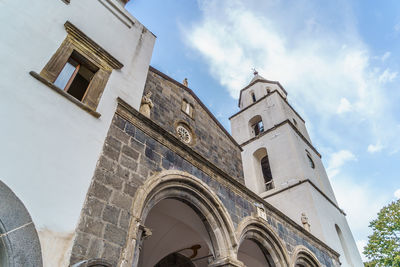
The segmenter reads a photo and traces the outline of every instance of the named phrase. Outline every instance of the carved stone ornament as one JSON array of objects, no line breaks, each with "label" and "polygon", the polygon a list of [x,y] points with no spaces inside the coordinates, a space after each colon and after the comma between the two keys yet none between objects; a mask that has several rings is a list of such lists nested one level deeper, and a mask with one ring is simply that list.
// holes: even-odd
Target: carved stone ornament
[{"label": "carved stone ornament", "polygon": [[192,136],[189,129],[182,125],[178,125],[176,129],[177,133],[178,136],[180,140],[187,144],[190,144],[192,140]]},{"label": "carved stone ornament", "polygon": [[150,98],[152,94],[153,93],[149,92],[142,97],[141,104],[139,111],[141,113],[145,116],[149,118],[150,118],[150,114],[151,110],[154,106],[154,105],[151,99]]},{"label": "carved stone ornament", "polygon": [[302,213],[301,216],[301,221],[303,225],[303,226],[306,230],[310,232],[310,223],[308,222],[308,218],[305,213]]}]

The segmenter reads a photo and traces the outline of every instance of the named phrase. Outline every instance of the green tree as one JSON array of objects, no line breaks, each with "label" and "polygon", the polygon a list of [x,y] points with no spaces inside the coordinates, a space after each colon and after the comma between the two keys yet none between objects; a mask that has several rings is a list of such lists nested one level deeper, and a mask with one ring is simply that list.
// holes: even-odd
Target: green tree
[{"label": "green tree", "polygon": [[373,233],[369,238],[367,246],[364,249],[364,253],[366,257],[378,266],[400,266],[400,199],[395,201],[384,207],[379,211],[377,219],[373,220],[368,227],[372,227]]}]

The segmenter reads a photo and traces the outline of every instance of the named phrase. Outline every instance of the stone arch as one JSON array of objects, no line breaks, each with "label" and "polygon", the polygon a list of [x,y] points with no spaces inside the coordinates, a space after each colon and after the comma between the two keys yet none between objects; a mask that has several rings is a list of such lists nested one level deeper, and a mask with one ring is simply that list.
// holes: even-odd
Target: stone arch
[{"label": "stone arch", "polygon": [[[240,245],[244,240],[249,239],[257,243],[260,248],[264,254],[267,258],[269,262],[273,263],[277,267],[283,267],[289,265],[289,258],[284,244],[281,240],[275,233],[273,229],[261,218],[256,218],[248,216],[242,220],[238,226],[236,234]],[[239,247],[238,245],[236,252],[238,252]]]},{"label": "stone arch", "polygon": [[350,254],[351,255],[348,249],[345,238],[340,227],[336,224],[335,225],[335,229],[339,239],[344,256],[347,262],[351,265],[353,265],[352,262],[351,258]]},{"label": "stone arch", "polygon": [[319,267],[323,266],[321,264],[311,250],[310,250],[304,246],[301,245],[297,245],[293,253],[292,262],[291,266],[294,267],[300,266],[303,267]]},{"label": "stone arch", "polygon": [[267,191],[274,188],[274,182],[272,174],[272,167],[270,163],[270,159],[269,158],[267,149],[264,147],[260,147],[253,152],[253,165],[255,172],[253,176],[255,180],[253,182],[257,187],[257,192],[260,193]]},{"label": "stone arch", "polygon": [[197,213],[204,223],[210,237],[213,249],[215,264],[226,261],[231,262],[236,262],[236,254],[233,252],[237,246],[237,242],[233,224],[230,215],[219,198],[206,184],[196,177],[185,172],[174,170],[168,170],[149,178],[143,185],[138,188],[134,198],[131,213],[131,220],[128,235],[127,243],[120,261],[121,266],[137,266],[137,261],[139,257],[139,247],[145,228],[143,224],[149,211],[160,201],[166,199],[175,199],[183,202],[189,206]]},{"label": "stone arch", "polygon": [[85,260],[77,263],[71,266],[72,267],[112,267],[112,264],[111,264],[105,260],[104,259],[100,259],[96,258],[96,259]]},{"label": "stone arch", "polygon": [[0,253],[0,265],[5,267],[42,266],[42,260],[41,249],[38,235],[29,213],[25,206],[22,202],[7,185],[0,181]]},{"label": "stone arch", "polygon": [[262,117],[259,115],[255,115],[248,121],[248,125],[250,133],[250,136],[257,136],[262,133],[265,129],[264,128]]}]

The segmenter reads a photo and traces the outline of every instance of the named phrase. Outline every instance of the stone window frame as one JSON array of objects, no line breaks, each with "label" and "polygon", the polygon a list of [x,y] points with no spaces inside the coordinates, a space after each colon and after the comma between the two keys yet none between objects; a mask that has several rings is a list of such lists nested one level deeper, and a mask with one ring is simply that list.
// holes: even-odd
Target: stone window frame
[{"label": "stone window frame", "polygon": [[250,91],[250,94],[252,102],[253,103],[257,102],[257,99],[254,91]]},{"label": "stone window frame", "polygon": [[[187,115],[191,118],[194,119],[194,106],[188,101],[184,98],[182,101],[182,105],[181,109],[183,113]],[[189,107],[189,111],[188,109]]]},{"label": "stone window frame", "polygon": [[[96,110],[106,85],[113,69],[121,69],[124,65],[116,59],[79,29],[70,22],[68,20],[64,25],[67,32],[67,36],[59,47],[38,75],[36,72],[31,71],[30,74],[54,90],[93,115],[97,118],[101,116]],[[77,53],[90,63],[98,68],[97,72],[94,75],[86,91],[84,98],[80,101],[57,86],[54,83],[64,66],[71,56],[73,52]]]},{"label": "stone window frame", "polygon": [[[186,145],[191,146],[195,145],[197,139],[195,134],[194,133],[194,132],[187,122],[186,122],[182,120],[179,120],[174,123],[174,127],[176,135],[179,140]],[[180,126],[184,128],[190,133],[191,141],[188,143],[185,142],[181,140],[179,136],[177,131],[178,127],[179,126]]]},{"label": "stone window frame", "polygon": [[256,137],[262,134],[265,130],[264,123],[262,119],[261,115],[255,115],[249,120],[250,134],[251,135],[254,137]]}]

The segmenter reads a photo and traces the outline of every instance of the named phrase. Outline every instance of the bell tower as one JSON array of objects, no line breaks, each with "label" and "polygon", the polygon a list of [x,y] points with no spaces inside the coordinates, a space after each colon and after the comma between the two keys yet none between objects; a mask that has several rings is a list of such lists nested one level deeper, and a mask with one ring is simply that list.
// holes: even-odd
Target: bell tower
[{"label": "bell tower", "polygon": [[254,76],[250,83],[240,91],[239,105],[240,111],[230,117],[232,137],[241,145],[243,150],[242,154],[243,168],[246,186],[268,202],[275,206],[293,220],[341,254],[340,260],[344,266],[363,266],[362,261],[344,213],[339,207],[321,159],[321,155],[313,145],[307,131],[304,119],[297,113],[287,100],[287,92],[279,82],[267,80],[254,71]]}]

